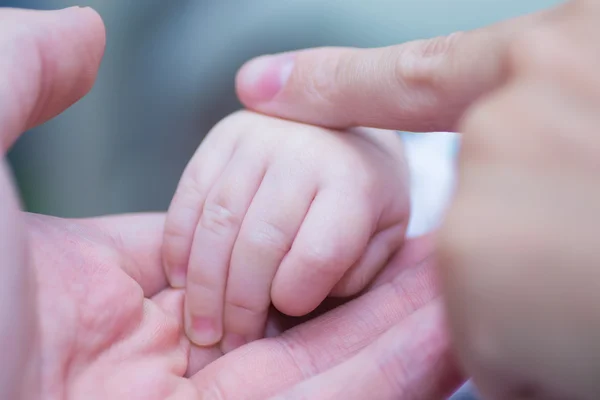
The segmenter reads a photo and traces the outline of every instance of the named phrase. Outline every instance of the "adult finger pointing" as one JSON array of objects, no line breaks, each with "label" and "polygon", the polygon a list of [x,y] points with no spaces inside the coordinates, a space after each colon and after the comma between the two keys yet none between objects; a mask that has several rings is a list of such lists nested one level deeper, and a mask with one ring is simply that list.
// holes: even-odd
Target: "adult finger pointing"
[{"label": "adult finger pointing", "polygon": [[395,46],[374,49],[322,48],[260,57],[249,62],[239,71],[236,84],[239,98],[247,107],[266,114],[332,128],[363,126],[421,132],[453,130],[465,109],[479,97],[502,83],[506,75],[505,60],[508,49],[515,35],[553,12],[549,11],[522,17],[470,32],[456,33],[449,36],[411,42]]}]

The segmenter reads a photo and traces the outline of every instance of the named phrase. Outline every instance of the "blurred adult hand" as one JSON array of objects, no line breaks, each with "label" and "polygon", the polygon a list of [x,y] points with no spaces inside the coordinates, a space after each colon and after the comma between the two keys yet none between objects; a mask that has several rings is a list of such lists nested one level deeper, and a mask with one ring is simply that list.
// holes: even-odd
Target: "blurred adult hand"
[{"label": "blurred adult hand", "polygon": [[[4,358],[0,368],[0,398],[87,399],[261,399],[290,391],[288,397],[364,399],[366,391],[378,398],[393,398],[398,391],[416,399],[439,398],[460,383],[444,331],[430,262],[431,244],[427,238],[408,242],[364,295],[309,322],[285,320],[274,314],[268,320],[270,338],[244,346],[213,363],[221,354],[217,348],[193,348],[183,333],[183,293],[170,288],[164,275],[160,253],[164,222],[163,215],[128,215],[79,220],[70,220],[22,213],[7,165],[3,164],[0,173],[0,246],[3,256],[0,271],[0,347]],[[5,153],[21,132],[57,114],[84,95],[92,87],[104,49],[105,39],[104,26],[96,13],[86,8],[71,8],[66,10],[47,12],[0,9],[0,102],[0,142]],[[372,378],[371,386],[354,387],[350,384],[358,374]],[[321,381],[341,383],[323,393]]]},{"label": "blurred adult hand", "polygon": [[319,49],[262,58],[249,62],[239,73],[237,87],[241,100],[250,108],[272,115],[330,127],[368,126],[415,131],[458,131],[464,133],[455,198],[438,238],[439,269],[454,344],[462,362],[486,398],[597,398],[600,388],[597,372],[600,368],[600,320],[596,308],[600,295],[600,253],[598,246],[600,211],[598,176],[600,165],[600,79],[597,72],[600,65],[600,2],[581,0],[568,2],[556,8],[477,30],[380,49]]}]

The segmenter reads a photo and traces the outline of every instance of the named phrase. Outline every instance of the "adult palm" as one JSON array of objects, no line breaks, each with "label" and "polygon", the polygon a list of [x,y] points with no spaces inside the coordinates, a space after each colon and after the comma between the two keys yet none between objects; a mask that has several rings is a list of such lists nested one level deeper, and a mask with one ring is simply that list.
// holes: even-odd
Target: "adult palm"
[{"label": "adult palm", "polygon": [[34,363],[41,367],[41,398],[56,399],[262,399],[289,391],[289,398],[362,399],[377,392],[377,399],[396,398],[440,398],[458,382],[437,306],[431,265],[427,258],[430,249],[426,239],[412,241],[392,262],[367,293],[314,319],[289,320],[273,312],[270,321],[269,338],[245,346],[223,357],[218,348],[192,348],[182,330],[183,292],[168,288],[160,263],[160,245],[163,217],[159,215],[135,215],[75,221],[28,215],[26,219],[30,238],[31,262],[36,271],[38,300],[39,348]]},{"label": "adult palm", "polygon": [[[69,220],[22,213],[5,164],[0,169],[0,247],[3,261],[0,267],[0,347],[5,357],[0,369],[0,398],[87,399],[263,399],[280,394],[283,398],[362,399],[368,395],[379,399],[404,397],[418,399],[437,398],[461,381],[451,356],[436,298],[436,291],[429,257],[431,249],[427,238],[407,243],[367,293],[314,319],[290,320],[274,313],[269,320],[268,339],[251,343],[223,357],[217,348],[193,348],[182,332],[183,293],[168,287],[160,261],[163,215],[130,215],[81,220]],[[89,9],[74,8],[56,12],[29,12],[0,9],[0,102],[0,135],[3,150],[7,150],[22,131],[55,115],[85,94],[93,83],[104,49],[104,29],[99,16]]]}]

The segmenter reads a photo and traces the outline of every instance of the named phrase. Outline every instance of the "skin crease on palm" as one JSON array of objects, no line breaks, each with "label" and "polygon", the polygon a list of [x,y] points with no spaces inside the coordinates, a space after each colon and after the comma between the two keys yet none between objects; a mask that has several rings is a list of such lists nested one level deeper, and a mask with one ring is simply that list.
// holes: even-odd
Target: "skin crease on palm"
[{"label": "skin crease on palm", "polygon": [[[431,257],[431,237],[408,241],[363,295],[320,316],[294,320],[272,313],[267,322],[269,338],[254,342],[224,356],[218,348],[192,347],[183,332],[183,292],[169,288],[162,266],[161,247],[165,215],[128,215],[81,220],[71,220],[21,213],[8,168],[0,170],[0,199],[3,205],[0,232],[2,246],[0,321],[4,361],[0,367],[0,397],[14,399],[219,399],[264,399],[278,394],[293,399],[315,391],[323,382],[353,382],[359,374],[366,379],[357,386],[341,384],[317,398],[363,399],[365,393],[379,393],[378,398],[395,398],[399,392],[413,399],[440,398],[463,380],[454,363],[440,310]],[[51,13],[0,9],[0,51],[7,62],[0,63],[0,135],[5,152],[24,130],[55,116],[90,90],[103,54],[105,39],[104,27],[98,15],[89,8],[71,8]]]}]

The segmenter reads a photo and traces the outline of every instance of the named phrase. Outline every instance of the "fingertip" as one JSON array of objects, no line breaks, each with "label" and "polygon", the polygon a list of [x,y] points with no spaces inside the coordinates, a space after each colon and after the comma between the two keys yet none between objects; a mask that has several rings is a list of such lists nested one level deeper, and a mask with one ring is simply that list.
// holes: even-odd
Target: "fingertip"
[{"label": "fingertip", "polygon": [[67,12],[74,13],[80,18],[86,18],[87,20],[86,25],[90,31],[95,33],[100,40],[105,41],[105,27],[101,15],[93,8],[89,6],[76,6],[70,7],[63,10]]},{"label": "fingertip", "polygon": [[186,333],[191,342],[199,346],[212,346],[218,343],[222,337],[222,333],[219,325],[214,318],[205,316],[194,316],[189,313],[186,313]]},{"label": "fingertip", "polygon": [[3,146],[8,148],[21,132],[46,121],[58,114],[84,96],[93,86],[104,51],[106,41],[104,25],[101,18],[93,9],[72,8],[54,11],[39,11],[12,9],[0,9],[0,24],[1,36],[5,39],[1,44],[3,56],[13,62],[0,66],[3,81],[0,87],[3,95],[9,100],[2,111]]},{"label": "fingertip", "polygon": [[80,92],[78,97],[83,97],[86,93],[90,91],[94,83],[104,55],[106,44],[106,29],[102,18],[98,12],[90,7],[78,7],[70,7],[64,11],[69,11],[69,16],[64,18],[69,19],[73,30],[70,34],[78,39],[75,43],[74,49],[80,59],[84,61],[81,70],[81,76],[79,88]]},{"label": "fingertip", "polygon": [[272,302],[273,306],[280,312],[291,317],[301,317],[311,313],[313,311],[319,306],[326,297],[316,297],[311,293],[306,293],[304,290],[301,296],[299,291],[292,286],[284,285],[278,285],[274,284],[271,292]]},{"label": "fingertip", "polygon": [[[106,44],[106,29],[102,18],[98,12],[90,7],[75,6],[60,10],[57,14],[58,23],[62,31],[60,35],[61,42],[72,42],[73,53],[86,64],[81,68],[91,76],[95,77],[97,71],[103,57]],[[93,80],[86,86],[90,87]]]},{"label": "fingertip", "polygon": [[96,41],[96,49],[95,58],[97,61],[99,65],[103,57],[106,46],[107,36],[106,27],[104,23],[103,19],[99,13],[94,9],[90,7],[84,7],[81,12],[87,13],[89,20],[94,22],[88,24],[88,29],[90,29],[90,37]]},{"label": "fingertip", "polygon": [[284,53],[277,55],[269,55],[258,57],[247,62],[241,67],[236,76],[236,91],[241,102],[248,107],[254,107],[272,100],[282,89],[287,83],[294,67],[295,53]]}]

